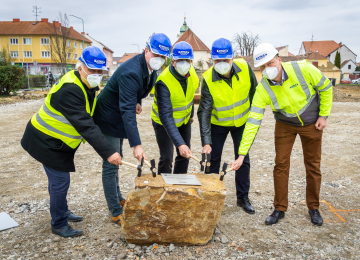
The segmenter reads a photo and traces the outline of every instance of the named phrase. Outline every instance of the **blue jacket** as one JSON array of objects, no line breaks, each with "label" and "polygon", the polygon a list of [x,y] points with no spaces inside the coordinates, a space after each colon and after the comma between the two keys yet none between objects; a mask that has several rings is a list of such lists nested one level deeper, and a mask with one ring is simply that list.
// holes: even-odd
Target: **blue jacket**
[{"label": "blue jacket", "polygon": [[145,59],[145,54],[144,52],[127,61],[118,68],[110,79],[101,93],[98,97],[96,107],[93,118],[95,122],[105,134],[121,138],[127,138],[131,147],[133,147],[141,144],[136,118],[136,104],[141,103],[141,99],[145,98],[151,90],[157,78],[156,70],[150,75]]}]

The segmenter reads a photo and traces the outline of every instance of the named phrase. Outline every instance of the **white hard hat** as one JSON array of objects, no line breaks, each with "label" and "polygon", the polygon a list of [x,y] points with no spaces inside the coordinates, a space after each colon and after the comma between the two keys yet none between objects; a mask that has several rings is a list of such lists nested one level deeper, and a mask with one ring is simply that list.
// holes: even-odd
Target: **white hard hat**
[{"label": "white hard hat", "polygon": [[265,64],[274,58],[278,53],[277,49],[271,44],[269,43],[263,43],[256,47],[253,54],[254,62],[254,66],[257,67],[261,66]]}]

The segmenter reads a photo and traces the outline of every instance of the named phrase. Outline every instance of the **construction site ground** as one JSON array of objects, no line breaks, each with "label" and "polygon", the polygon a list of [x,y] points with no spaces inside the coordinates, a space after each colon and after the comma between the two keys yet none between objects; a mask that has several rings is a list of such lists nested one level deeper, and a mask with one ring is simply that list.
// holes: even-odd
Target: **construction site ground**
[{"label": "construction site ground", "polygon": [[[335,100],[348,102],[334,102],[332,112],[324,131],[321,162],[322,177],[320,210],[325,222],[320,228],[311,224],[305,201],[305,170],[300,139],[297,138],[292,152],[289,185],[289,207],[285,217],[277,225],[267,226],[263,222],[273,209],[273,178],[272,173],[274,165],[274,120],[270,107],[266,110],[262,125],[250,152],[251,162],[251,180],[250,199],[256,210],[256,214],[249,215],[236,205],[234,178],[234,171],[225,176],[227,194],[224,208],[212,240],[205,246],[171,246],[155,245],[144,247],[127,244],[119,226],[111,222],[103,191],[101,176],[102,160],[89,144],[82,144],[75,156],[76,172],[71,173],[71,184],[68,196],[69,209],[84,217],[84,221],[72,224],[73,227],[84,231],[84,235],[76,238],[62,238],[51,233],[49,207],[49,197],[47,187],[47,178],[42,165],[27,154],[19,144],[27,123],[43,103],[43,99],[33,100],[0,106],[0,145],[1,149],[0,174],[0,212],[6,212],[19,223],[19,227],[0,232],[0,259],[244,259],[360,259],[360,233],[360,102],[353,102],[359,91],[350,86],[343,91],[343,87],[335,90]],[[149,98],[143,101],[143,112],[138,117],[138,125],[143,146],[149,158],[154,158],[158,161],[159,153],[150,117],[152,100]],[[120,165],[119,176],[121,190],[126,197],[133,188],[136,170]],[[195,121],[192,127],[192,152],[199,157],[202,149],[199,132],[199,125],[195,114]],[[234,158],[232,142],[229,136],[224,147],[222,160],[231,163]],[[124,140],[124,154],[127,161],[135,163],[129,143]],[[199,164],[191,160],[189,172],[199,172]]]}]

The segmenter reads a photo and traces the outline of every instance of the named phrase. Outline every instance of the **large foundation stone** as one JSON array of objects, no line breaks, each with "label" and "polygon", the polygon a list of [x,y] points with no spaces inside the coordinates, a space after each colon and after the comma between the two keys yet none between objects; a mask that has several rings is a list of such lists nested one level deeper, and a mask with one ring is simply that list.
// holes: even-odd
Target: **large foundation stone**
[{"label": "large foundation stone", "polygon": [[221,214],[224,204],[226,193],[226,189],[224,181],[219,181],[219,175],[215,174],[195,174],[202,185],[198,186],[172,185],[166,185],[161,175],[154,178],[150,175],[144,175],[135,179],[135,188],[128,196],[124,209],[122,229],[127,242],[136,244],[169,243],[173,243],[179,245],[204,245],[208,243],[211,238],[217,222]]}]

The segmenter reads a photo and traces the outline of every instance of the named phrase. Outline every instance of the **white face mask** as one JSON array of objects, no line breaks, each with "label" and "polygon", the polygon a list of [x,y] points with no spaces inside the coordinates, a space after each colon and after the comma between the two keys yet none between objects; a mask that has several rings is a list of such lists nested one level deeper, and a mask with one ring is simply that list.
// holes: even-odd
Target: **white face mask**
[{"label": "white face mask", "polygon": [[229,71],[231,68],[230,64],[226,62],[218,62],[220,63],[216,63],[214,69],[215,67],[215,72],[216,70],[219,74],[224,75],[229,72]]},{"label": "white face mask", "polygon": [[262,73],[264,77],[271,80],[275,79],[279,72],[278,67],[277,69],[277,65],[274,67],[268,67],[263,70]]},{"label": "white face mask", "polygon": [[154,57],[150,59],[149,63],[150,67],[154,70],[159,70],[164,63],[165,63],[165,59],[164,59],[160,57]]},{"label": "white face mask", "polygon": [[98,86],[100,83],[103,77],[103,75],[101,74],[90,74],[90,75],[86,73],[87,72],[83,69],[84,73],[88,75],[86,79],[87,83],[88,82],[90,86],[90,88],[94,88]]},{"label": "white face mask", "polygon": [[190,64],[187,61],[183,60],[184,61],[180,61],[176,63],[176,69],[179,74],[183,76],[187,74],[188,73],[190,68]]}]

